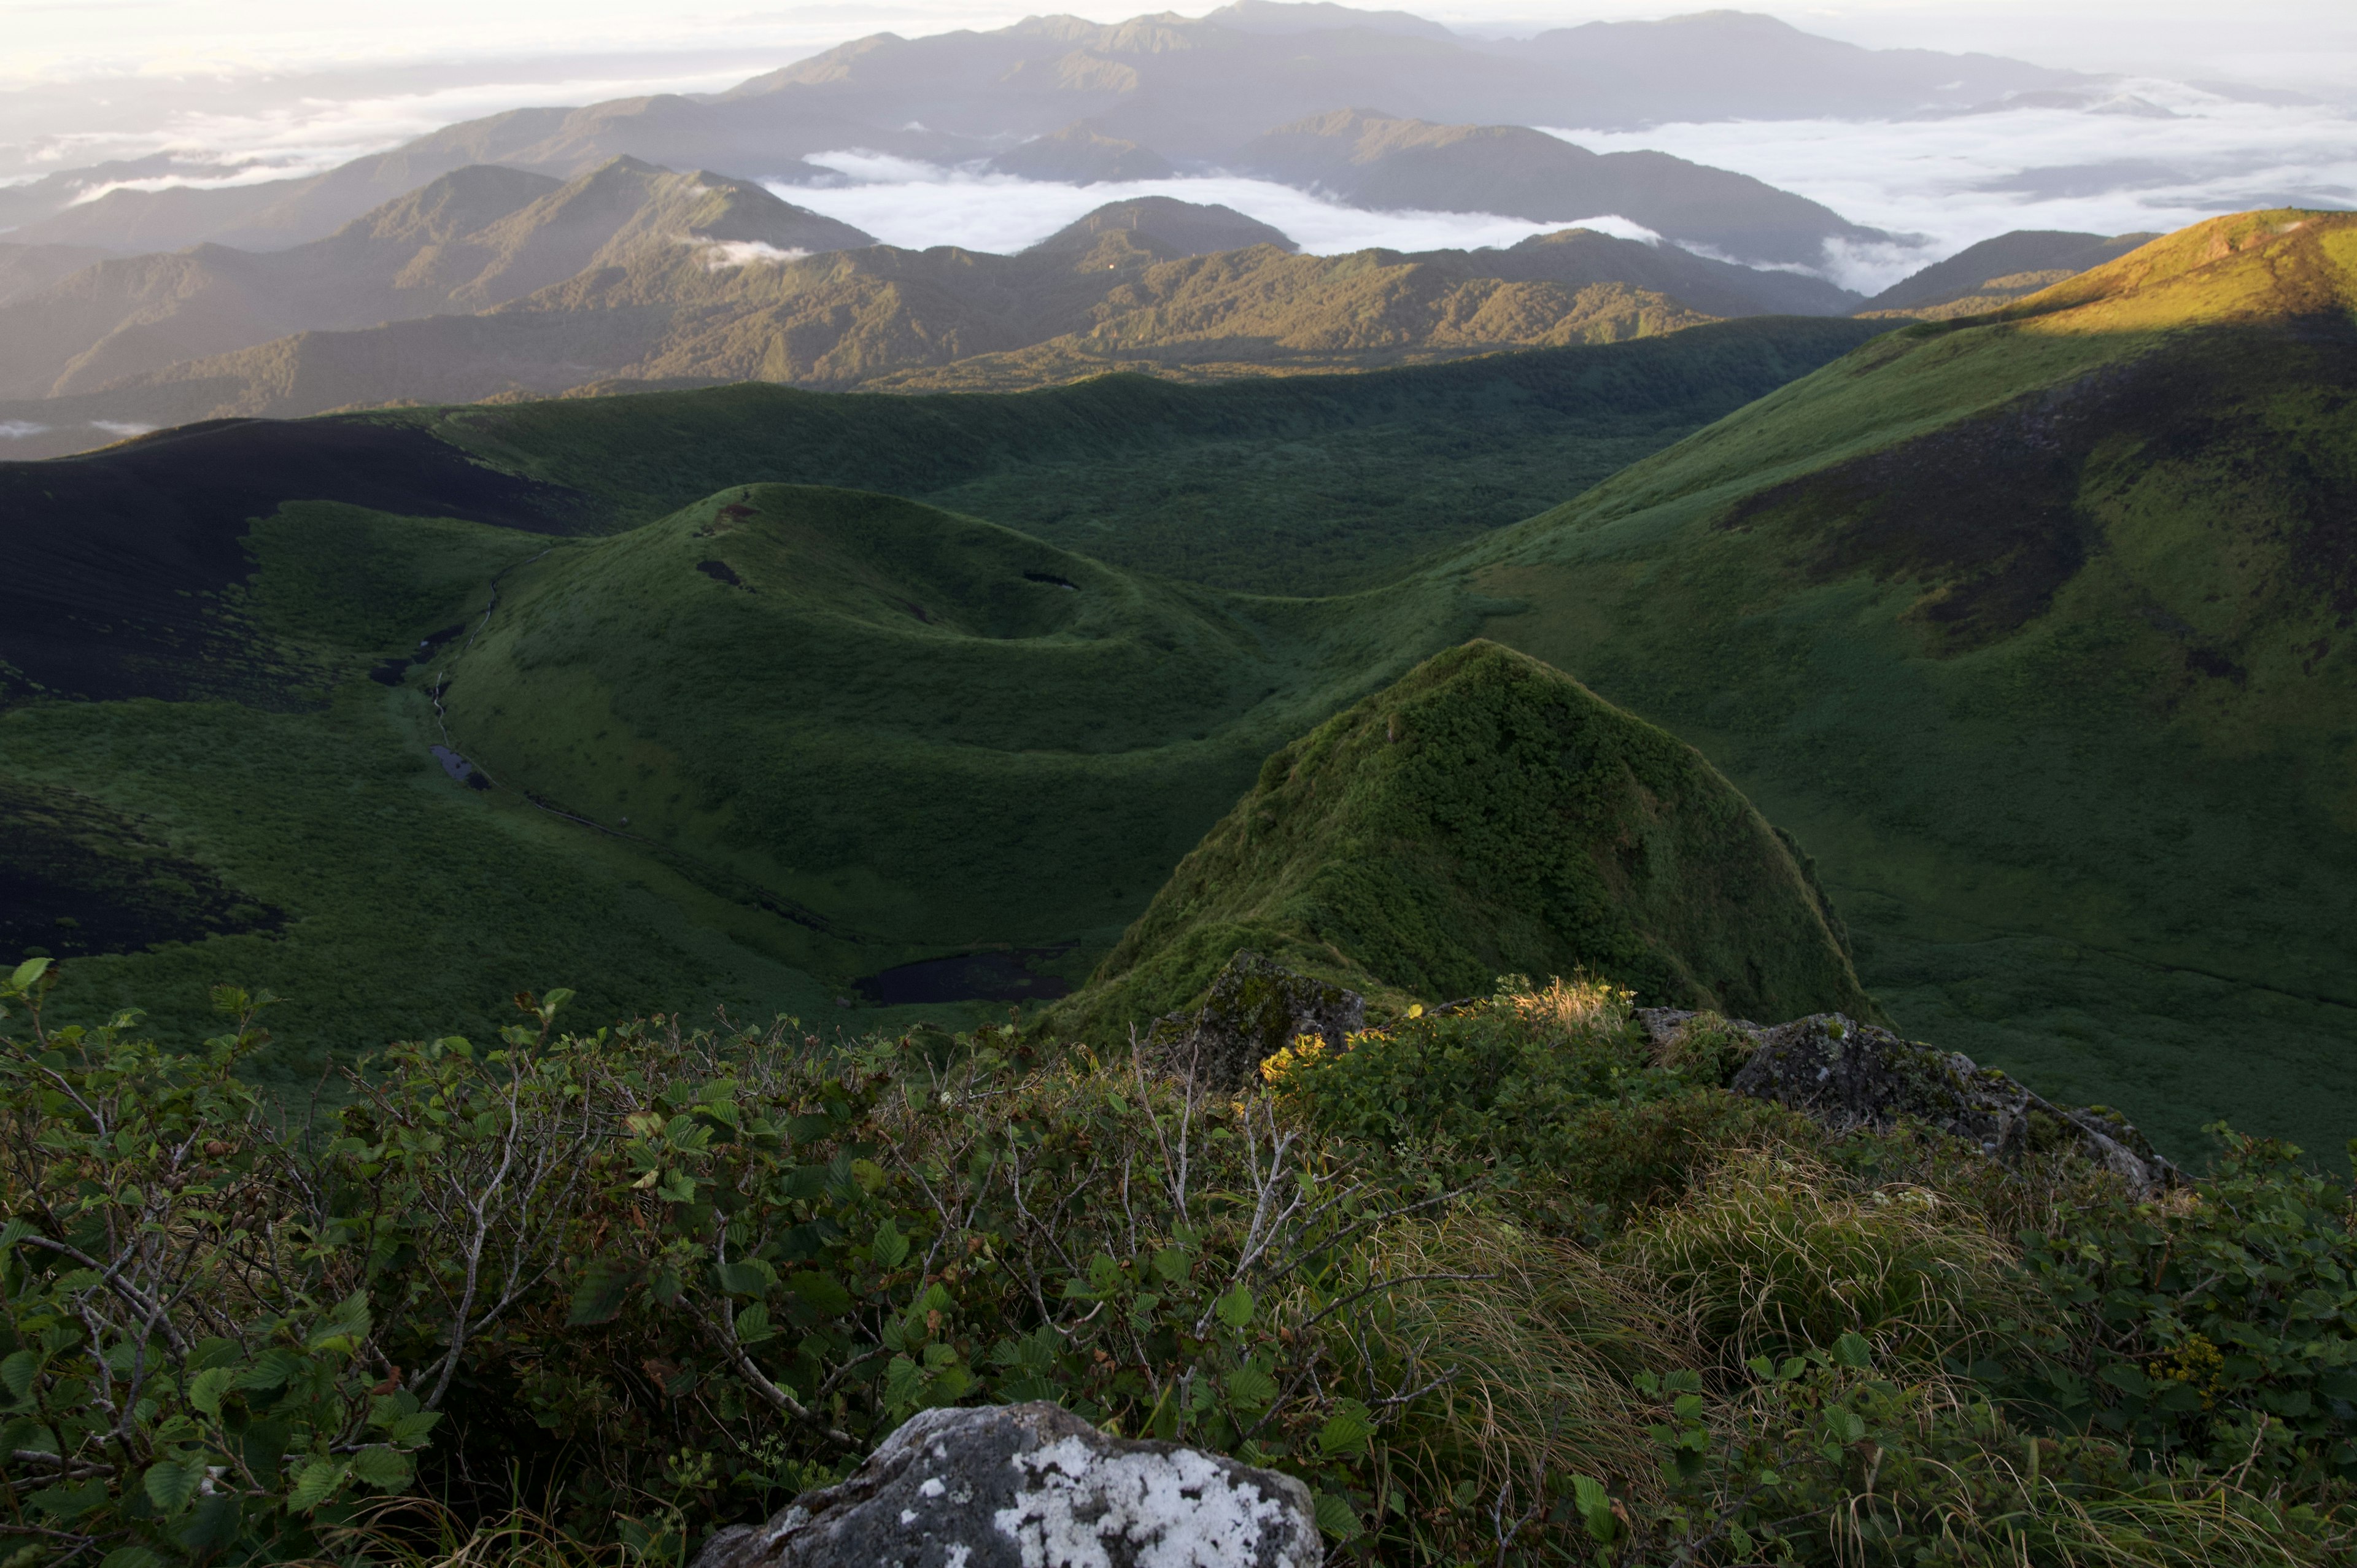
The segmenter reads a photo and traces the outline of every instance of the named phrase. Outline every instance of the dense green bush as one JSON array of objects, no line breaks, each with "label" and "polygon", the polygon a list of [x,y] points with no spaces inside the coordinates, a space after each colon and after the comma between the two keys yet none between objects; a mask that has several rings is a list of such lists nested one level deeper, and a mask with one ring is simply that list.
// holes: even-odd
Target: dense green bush
[{"label": "dense green bush", "polygon": [[2357,1206],[2349,1188],[2308,1168],[2291,1145],[2237,1136],[2218,1126],[2225,1152],[2209,1180],[2160,1204],[2112,1204],[2083,1215],[2064,1231],[2027,1236],[2026,1264],[2056,1302],[2074,1315],[2066,1345],[2076,1364],[2048,1378],[2044,1391],[2067,1416],[2157,1456],[2194,1455],[2214,1466],[2305,1483],[2319,1473],[2357,1481]]},{"label": "dense green bush", "polygon": [[[397,1045],[317,1107],[274,1105],[238,1079],[267,998],[223,992],[229,1026],[200,1053],[176,1057],[140,1040],[135,1015],[78,1030],[42,1020],[54,971],[36,961],[0,990],[0,1562],[136,1568],[264,1559],[680,1562],[709,1530],[841,1475],[908,1413],[931,1404],[1049,1397],[1116,1431],[1194,1442],[1303,1476],[1340,1560],[1373,1563],[2331,1563],[2357,1544],[2348,1468],[2350,1199],[2272,1146],[2236,1143],[2211,1182],[2140,1205],[2092,1172],[2007,1171],[1925,1132],[1839,1142],[1720,1090],[1726,1062],[1690,1040],[1652,1049],[1608,989],[1509,982],[1486,1002],[1271,1059],[1265,1085],[1230,1098],[1001,1030],[876,1038],[828,1048],[793,1025],[698,1034],[660,1018],[575,1035],[555,1026],[565,993],[532,999],[495,1044],[452,1038]],[[2018,1210],[2062,1219],[2017,1250],[1996,1222]]]},{"label": "dense green bush", "polygon": [[[1505,976],[1493,997],[1404,1018],[1389,1028],[1355,1036],[1345,1052],[1326,1052],[1308,1037],[1264,1069],[1284,1101],[1308,1122],[1346,1140],[1391,1151],[1390,1157],[1444,1161],[1458,1182],[1483,1180],[1523,1219],[1552,1230],[1598,1242],[1614,1233],[1635,1209],[1684,1192],[1693,1171],[1729,1147],[1774,1141],[1807,1146],[1817,1141],[1811,1122],[1777,1106],[1717,1091],[1728,1065],[1715,1048],[1655,1054],[1630,1025],[1631,995],[1608,984],[1581,980],[1534,987],[1524,976]],[[1706,1025],[1695,1038],[1715,1039]]]}]

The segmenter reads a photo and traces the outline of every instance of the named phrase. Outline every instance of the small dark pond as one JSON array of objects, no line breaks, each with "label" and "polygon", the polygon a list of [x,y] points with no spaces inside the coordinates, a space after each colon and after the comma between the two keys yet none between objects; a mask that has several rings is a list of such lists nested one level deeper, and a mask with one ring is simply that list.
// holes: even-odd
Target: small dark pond
[{"label": "small dark pond", "polygon": [[1029,965],[1060,957],[1070,949],[1060,947],[987,951],[921,961],[895,968],[856,981],[856,989],[870,1004],[885,1005],[980,1000],[1014,1001],[1049,1000],[1067,995],[1071,985],[1060,975],[1035,973]]},{"label": "small dark pond", "polygon": [[450,779],[476,789],[488,789],[491,788],[490,781],[471,762],[451,748],[436,745],[428,747]]}]

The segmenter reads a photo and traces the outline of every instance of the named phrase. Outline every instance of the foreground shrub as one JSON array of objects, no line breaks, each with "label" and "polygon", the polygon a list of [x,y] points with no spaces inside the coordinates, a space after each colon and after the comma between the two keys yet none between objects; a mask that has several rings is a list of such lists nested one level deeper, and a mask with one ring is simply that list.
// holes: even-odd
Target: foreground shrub
[{"label": "foreground shrub", "polygon": [[[334,1109],[280,1113],[239,1082],[264,998],[225,993],[227,1032],[190,1057],[143,1044],[132,1015],[91,1029],[51,1028],[39,1011],[54,973],[36,962],[0,988],[0,1412],[12,1458],[0,1480],[0,1548],[11,1567],[161,1568],[208,1562],[678,1563],[709,1532],[840,1476],[907,1414],[933,1403],[1051,1398],[1104,1426],[1218,1449],[1304,1477],[1340,1562],[1417,1564],[2317,1563],[2349,1558],[2350,1199],[2273,1146],[2234,1143],[2216,1181],[2145,1206],[2083,1169],[2001,1166],[1921,1130],[1835,1141],[1717,1089],[1724,1049],[1649,1052],[1608,990],[1511,982],[1484,1002],[1272,1062],[1263,1088],[1221,1096],[1081,1052],[1038,1056],[1010,1030],[821,1043],[790,1025],[697,1034],[663,1019],[568,1035],[553,992],[489,1045],[454,1038],[401,1044],[346,1079]],[[2025,1255],[1995,1227],[2007,1214],[2051,1219]]]},{"label": "foreground shrub", "polygon": [[[306,1538],[309,1518],[336,1513],[355,1489],[400,1490],[438,1417],[387,1374],[370,1294],[321,1226],[302,1177],[255,1096],[231,1071],[263,1039],[253,1016],[268,999],[224,991],[216,1001],[234,1023],[196,1057],[175,1057],[133,1036],[130,1014],[98,1028],[44,1029],[35,1010],[30,1038],[0,1049],[0,1448],[8,1455],[1,1538],[25,1537],[66,1557],[105,1547],[110,1568],[148,1568],[167,1559],[268,1552]],[[46,959],[17,969],[6,991],[18,1000],[45,982]]]},{"label": "foreground shrub", "polygon": [[[1609,1362],[1558,1335],[1531,1353],[1507,1344],[1497,1307],[1607,1316],[1614,1299],[1551,1252],[1508,1263],[1462,1229],[1465,1198],[1416,1170],[1378,1169],[1283,1118],[1267,1096],[1220,1101],[1123,1064],[1022,1062],[1010,1033],[871,1042],[835,1051],[785,1027],[711,1036],[641,1023],[579,1036],[554,1031],[555,993],[490,1050],[458,1038],[400,1045],[346,1083],[347,1102],[318,1118],[274,1118],[233,1075],[263,1036],[248,1016],[201,1058],[172,1058],[135,1040],[129,1016],[103,1030],[48,1032],[38,1011],[48,977],[30,968],[12,989],[31,1030],[0,1048],[0,1122],[9,1230],[1,1335],[12,1445],[28,1455],[0,1486],[21,1533],[71,1554],[135,1552],[113,1566],[319,1551],[371,1494],[418,1480],[466,1517],[499,1517],[528,1498],[570,1532],[675,1559],[710,1530],[842,1473],[909,1412],[937,1403],[1049,1397],[1115,1430],[1199,1444],[1302,1474],[1336,1538],[1419,1529],[1435,1541],[1467,1537],[1492,1473],[1577,1462],[1626,1471],[1632,1450],[1598,1451],[1562,1408],[1572,1398],[1625,1413],[1630,1397]],[[1514,1278],[1493,1300],[1461,1292]]]},{"label": "foreground shrub", "polygon": [[2320,1476],[2357,1479],[2357,1198],[2301,1163],[2297,1147],[2235,1135],[2218,1126],[2225,1152],[2210,1180],[2155,1203],[2117,1200],[2082,1212],[2068,1228],[2028,1236],[2027,1266],[2072,1322],[2059,1347],[2072,1364],[2044,1380],[2040,1391],[2064,1416],[2159,1456],[2197,1455],[2215,1466],[2306,1486]]},{"label": "foreground shrub", "polygon": [[1724,1062],[1715,1051],[1697,1050],[1670,1061],[1658,1060],[1631,1022],[1630,993],[1602,983],[1552,981],[1543,986],[1508,975],[1492,996],[1438,1014],[1419,1015],[1353,1037],[1345,1052],[1328,1051],[1307,1036],[1264,1069],[1286,1103],[1323,1131],[1405,1160],[1441,1160],[1457,1181],[1480,1180],[1501,1195],[1523,1219],[1555,1233],[1596,1241],[1615,1231],[1631,1212],[1682,1194],[1693,1174],[1730,1145],[1783,1140],[1809,1145],[1818,1141],[1813,1123],[1780,1107],[1718,1091]]}]

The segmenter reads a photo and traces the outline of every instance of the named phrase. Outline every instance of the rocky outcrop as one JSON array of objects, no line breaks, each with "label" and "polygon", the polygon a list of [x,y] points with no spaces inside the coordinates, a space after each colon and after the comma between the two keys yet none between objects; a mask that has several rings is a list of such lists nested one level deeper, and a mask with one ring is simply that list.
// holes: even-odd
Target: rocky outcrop
[{"label": "rocky outcrop", "polygon": [[1308,1488],[1295,1478],[1173,1444],[1114,1439],[1056,1405],[1037,1403],[922,1411],[896,1431],[854,1475],[837,1486],[805,1494],[764,1526],[725,1529],[705,1544],[693,1568],[1316,1568],[1323,1555]]},{"label": "rocky outcrop", "polygon": [[[2105,1107],[2070,1109],[2055,1106],[1997,1069],[1980,1068],[1965,1056],[1900,1038],[1889,1031],[1835,1013],[1816,1015],[1770,1028],[1744,1021],[1707,1019],[1702,1026],[1747,1037],[1754,1046],[1727,1085],[1732,1090],[1802,1112],[1838,1133],[1863,1128],[1884,1130],[1910,1120],[1975,1142],[1989,1155],[2007,1160],[2072,1145],[2142,1195],[2177,1183],[2181,1176],[2125,1118]],[[1636,1015],[1660,1051],[1674,1050],[1705,1015],[1668,1009],[1644,1009]]]},{"label": "rocky outcrop", "polygon": [[1233,1090],[1255,1080],[1260,1064],[1304,1035],[1315,1035],[1337,1049],[1365,1023],[1365,1004],[1361,994],[1338,983],[1301,974],[1250,950],[1239,950],[1211,984],[1201,1006],[1193,1012],[1168,1014],[1152,1024],[1146,1045],[1150,1060],[1175,1076],[1191,1075],[1199,1087],[1216,1091]]}]

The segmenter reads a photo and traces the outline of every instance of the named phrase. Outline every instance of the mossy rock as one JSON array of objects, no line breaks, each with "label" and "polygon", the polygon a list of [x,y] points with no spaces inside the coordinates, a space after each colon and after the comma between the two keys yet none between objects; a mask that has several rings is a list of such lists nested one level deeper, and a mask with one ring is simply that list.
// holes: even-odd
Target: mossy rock
[{"label": "mossy rock", "polygon": [[[2075,1153],[2111,1171],[2139,1195],[2179,1182],[2180,1175],[2126,1119],[2105,1107],[2074,1109],[2056,1106],[1999,1070],[1980,1068],[1968,1057],[1900,1036],[1835,1013],[1805,1017],[1770,1028],[1741,1021],[1721,1026],[1749,1034],[1758,1045],[1728,1085],[1734,1091],[1803,1112],[1837,1133],[1861,1130],[1887,1131],[1909,1122],[1973,1142],[1986,1155],[2007,1161],[2059,1152]],[[1686,1026],[1685,1015],[1664,1012],[1640,1015],[1661,1049]]]},{"label": "mossy rock", "polygon": [[1327,1046],[1340,1047],[1365,1022],[1365,998],[1337,983],[1295,972],[1250,950],[1239,951],[1213,981],[1200,1009],[1171,1013],[1155,1022],[1146,1041],[1149,1056],[1162,1071],[1190,1078],[1206,1090],[1232,1090],[1254,1081],[1260,1065],[1303,1036],[1316,1036]]}]

